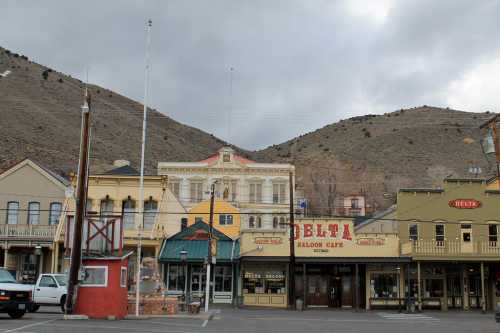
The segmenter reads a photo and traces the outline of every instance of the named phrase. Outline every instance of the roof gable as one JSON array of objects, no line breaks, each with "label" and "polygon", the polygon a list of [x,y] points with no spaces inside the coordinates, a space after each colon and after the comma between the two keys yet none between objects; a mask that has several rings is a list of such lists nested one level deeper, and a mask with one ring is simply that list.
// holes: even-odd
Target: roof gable
[{"label": "roof gable", "polygon": [[[172,235],[168,240],[204,240],[208,239],[209,225],[202,221],[198,221],[176,234]],[[226,235],[215,228],[212,228],[212,233],[213,237],[219,240],[225,240],[232,241],[232,239]]]},{"label": "roof gable", "polygon": [[67,189],[65,188],[71,184],[68,180],[47,168],[27,158],[16,164],[0,174],[0,180],[5,178],[14,173],[25,166],[29,166],[30,167],[62,189]]}]

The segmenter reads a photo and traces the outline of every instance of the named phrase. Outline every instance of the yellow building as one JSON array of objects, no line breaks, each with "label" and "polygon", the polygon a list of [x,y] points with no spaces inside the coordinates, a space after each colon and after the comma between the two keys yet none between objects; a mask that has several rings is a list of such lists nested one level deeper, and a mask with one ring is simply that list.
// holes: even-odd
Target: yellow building
[{"label": "yellow building", "polygon": [[[120,166],[104,174],[89,176],[88,187],[87,214],[100,216],[113,215],[122,215],[124,233],[123,248],[135,252],[138,240],[137,226],[140,220],[136,212],[138,206],[140,177],[138,172],[125,163],[125,165]],[[167,177],[163,176],[148,176],[144,176],[144,230],[142,234],[142,249],[143,257],[157,257],[163,239],[180,231],[181,222],[187,220],[187,212],[168,188]],[[58,228],[55,239],[57,252],[55,260],[53,261],[54,271],[64,271],[67,263],[63,262],[62,250],[64,243],[67,219],[75,210],[75,202],[72,197],[68,203],[68,212]],[[133,265],[129,271],[132,275],[136,261],[133,257],[129,262]]]},{"label": "yellow building", "polygon": [[[241,218],[240,217],[240,211],[235,207],[229,203],[223,200],[218,199],[214,201],[214,214],[213,227],[230,237],[234,239],[238,237],[240,233]],[[199,203],[189,211],[188,224],[190,226],[201,220],[202,221],[209,224],[210,200]]]}]

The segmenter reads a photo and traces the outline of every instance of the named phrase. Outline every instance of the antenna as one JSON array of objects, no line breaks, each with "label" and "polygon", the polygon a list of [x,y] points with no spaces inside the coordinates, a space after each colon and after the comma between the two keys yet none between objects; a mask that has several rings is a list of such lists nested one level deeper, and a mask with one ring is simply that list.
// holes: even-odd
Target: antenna
[{"label": "antenna", "polygon": [[144,170],[145,148],[146,140],[147,118],[148,92],[149,70],[149,51],[151,40],[152,19],[148,19],[146,27],[147,31],[147,37],[145,55],[145,72],[143,114],[142,144],[141,151],[141,166],[140,173],[139,196],[139,221],[136,226],[138,235],[136,273],[136,316],[139,316],[140,286],[141,272],[141,261],[142,239],[142,233],[144,225]]}]

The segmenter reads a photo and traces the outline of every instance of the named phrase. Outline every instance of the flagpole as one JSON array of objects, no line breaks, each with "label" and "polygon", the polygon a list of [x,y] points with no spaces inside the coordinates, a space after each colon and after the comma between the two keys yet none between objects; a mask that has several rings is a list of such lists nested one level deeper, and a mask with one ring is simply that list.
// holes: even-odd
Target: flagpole
[{"label": "flagpole", "polygon": [[141,268],[142,235],[144,227],[144,171],[145,149],[146,138],[147,118],[148,91],[149,71],[149,49],[151,41],[151,35],[152,21],[148,19],[147,26],[147,36],[145,62],[145,81],[143,111],[143,121],[142,138],[141,159],[140,176],[139,193],[139,221],[136,226],[137,226],[138,239],[137,246],[136,293],[136,303],[135,312],[136,316],[139,316],[140,292]]}]

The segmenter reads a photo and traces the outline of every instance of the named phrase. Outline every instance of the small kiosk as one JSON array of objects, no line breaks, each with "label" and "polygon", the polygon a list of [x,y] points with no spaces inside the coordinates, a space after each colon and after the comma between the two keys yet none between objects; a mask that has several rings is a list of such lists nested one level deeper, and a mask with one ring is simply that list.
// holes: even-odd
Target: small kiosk
[{"label": "small kiosk", "polygon": [[[124,253],[122,248],[123,244],[123,237],[121,216],[92,216],[86,217],[83,230],[82,259],[81,275],[76,293],[75,314],[85,315],[93,319],[113,318],[122,320],[127,314],[128,292],[128,261],[132,252]],[[67,224],[66,245],[72,244],[73,228],[73,220],[71,217]]]}]

